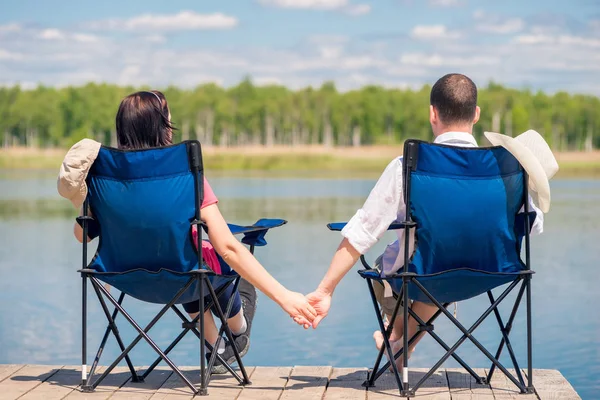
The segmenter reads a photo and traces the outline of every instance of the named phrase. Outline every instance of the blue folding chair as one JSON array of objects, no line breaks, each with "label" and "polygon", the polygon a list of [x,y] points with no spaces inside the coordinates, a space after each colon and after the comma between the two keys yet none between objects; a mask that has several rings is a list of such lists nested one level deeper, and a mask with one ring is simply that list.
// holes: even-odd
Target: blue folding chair
[{"label": "blue folding chair", "polygon": [[[232,345],[242,377],[213,350],[207,364],[204,344],[212,351],[212,346],[205,340],[203,312],[191,322],[176,304],[198,301],[200,310],[205,311],[212,307],[221,321],[217,349],[224,334],[232,344],[233,338],[225,317],[232,310],[233,296],[224,310],[217,299],[231,285],[237,290],[240,278],[235,272],[217,275],[203,263],[202,246],[195,247],[190,231],[193,224],[198,229],[198,245],[202,239],[200,206],[203,200],[203,167],[200,143],[196,141],[187,141],[173,146],[143,150],[125,151],[102,146],[87,178],[88,195],[83,206],[83,216],[78,218],[85,237],[100,236],[97,251],[91,262],[87,264],[87,242],[83,241],[83,269],[78,271],[82,277],[82,390],[93,391],[124,358],[134,382],[142,381],[162,360],[197,394],[206,394],[211,377],[210,371],[216,360],[220,361],[241,384],[250,383],[237,348]],[[88,375],[86,371],[87,317],[87,282],[90,281],[108,321],[108,325]],[[189,381],[167,355],[188,332],[193,332],[200,340],[200,388]],[[182,319],[183,330],[163,352],[147,333],[170,308]],[[253,254],[255,246],[266,246],[265,235],[269,229],[283,225],[287,221],[276,219],[261,219],[251,226],[228,225],[233,234],[243,234],[242,242],[250,247]],[[143,329],[122,306],[126,294],[141,301],[164,305],[155,317]],[[137,374],[128,353],[143,339],[158,353],[158,357],[143,374]],[[111,332],[115,338],[122,352],[107,369],[93,382],[94,373]],[[126,348],[115,323],[118,313],[122,314],[139,334]],[[114,287],[122,293],[116,300],[102,282]],[[111,314],[106,299],[115,307]]]},{"label": "blue folding chair", "polygon": [[[365,269],[358,272],[367,282],[384,343],[364,386],[373,387],[380,376],[391,366],[402,398],[414,396],[416,391],[449,357],[453,357],[480,384],[489,383],[497,367],[524,393],[532,393],[531,280],[529,234],[536,213],[529,210],[527,175],[517,160],[503,147],[469,148],[433,144],[416,140],[408,140],[404,145],[403,168],[403,190],[406,207],[405,221],[393,223],[388,229],[405,229],[404,266],[397,274],[383,277],[360,256]],[[425,331],[447,351],[443,356],[413,387],[408,384],[408,352],[404,351]],[[527,318],[527,385],[523,378],[509,336],[513,323],[524,293],[526,293]],[[446,309],[451,303],[475,297],[486,292],[491,304],[470,328],[466,328]],[[491,313],[495,316],[503,337],[494,356],[471,334]],[[387,281],[398,296],[393,314],[386,330],[373,288],[373,281]],[[493,363],[486,377],[480,376],[455,352],[468,339]],[[464,334],[453,346],[449,346],[435,333],[433,323],[442,313]],[[389,340],[396,316],[402,306],[404,322],[403,348],[394,355]],[[438,309],[431,319],[425,322],[409,307],[409,299],[434,304]],[[497,307],[521,281],[520,287],[506,325]],[[395,362],[379,367],[385,350],[390,360],[396,360],[403,355],[403,375],[401,380]],[[509,353],[515,372],[511,373],[498,361],[505,345]],[[414,337],[408,338],[408,319],[410,314],[420,327]],[[415,229],[415,252],[409,255],[409,229]],[[493,288],[509,284],[496,299],[492,293]],[[341,230],[346,223],[332,223],[327,226],[332,230]],[[521,258],[521,242],[525,237],[525,263]]]}]

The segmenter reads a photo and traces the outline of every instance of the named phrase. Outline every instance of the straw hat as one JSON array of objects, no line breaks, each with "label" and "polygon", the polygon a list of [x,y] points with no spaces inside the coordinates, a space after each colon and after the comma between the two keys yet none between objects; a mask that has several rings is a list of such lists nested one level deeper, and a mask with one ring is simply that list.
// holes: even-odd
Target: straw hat
[{"label": "straw hat", "polygon": [[61,165],[57,182],[57,188],[60,195],[65,198],[71,201],[74,207],[79,208],[83,204],[88,192],[86,182],[87,175],[99,152],[101,145],[99,142],[89,139],[83,139],[72,146],[66,155]]},{"label": "straw hat", "polygon": [[533,130],[529,130],[513,138],[502,134],[491,132],[483,132],[487,139],[495,146],[501,146],[507,149],[521,164],[529,176],[528,186],[530,195],[538,208],[545,213],[549,212],[551,200],[549,182],[559,169],[558,164],[549,146],[540,134]]}]

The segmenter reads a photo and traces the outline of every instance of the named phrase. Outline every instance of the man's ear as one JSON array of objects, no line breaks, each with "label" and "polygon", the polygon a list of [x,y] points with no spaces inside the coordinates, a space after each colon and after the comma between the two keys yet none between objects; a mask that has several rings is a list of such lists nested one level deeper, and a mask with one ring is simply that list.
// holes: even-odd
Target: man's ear
[{"label": "man's ear", "polygon": [[429,108],[430,113],[430,117],[429,115],[431,125],[435,125],[437,123],[438,119],[437,113],[433,105],[430,105],[430,110]]},{"label": "man's ear", "polygon": [[475,115],[473,122],[473,124],[475,124],[479,121],[480,117],[480,107],[478,106],[476,106]]}]

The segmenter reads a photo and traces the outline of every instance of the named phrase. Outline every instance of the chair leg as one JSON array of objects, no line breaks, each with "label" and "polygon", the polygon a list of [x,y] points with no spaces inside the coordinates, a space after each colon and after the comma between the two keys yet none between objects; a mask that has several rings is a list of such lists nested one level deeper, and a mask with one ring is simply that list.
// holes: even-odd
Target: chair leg
[{"label": "chair leg", "polygon": [[[500,329],[502,335],[502,339],[501,344],[505,343],[515,370],[515,372],[521,384],[525,386],[521,371],[519,366],[509,338],[510,331],[513,325],[505,327],[497,307],[493,310]],[[491,304],[493,304],[495,300],[491,291],[487,292]],[[518,303],[516,303],[513,309],[518,308]],[[499,359],[500,353],[494,358]],[[489,370],[493,373],[492,369]],[[512,324],[512,321],[508,321]],[[501,352],[502,347],[500,347]],[[516,309],[515,312],[516,315]],[[490,378],[491,381],[491,375]]]},{"label": "chair leg", "polygon": [[[367,280],[368,287],[377,318],[380,330],[382,332],[384,341],[385,348],[388,354],[389,359],[392,360],[394,356],[389,340],[389,339],[386,335],[386,330],[380,313],[372,283],[370,280]],[[401,381],[397,367],[395,362],[391,365],[393,370],[399,391],[402,391],[403,386]]]},{"label": "chair leg", "polygon": [[527,379],[528,377],[527,392],[530,393],[534,393],[535,391],[533,384],[532,352],[532,307],[531,284],[532,275],[527,275],[525,279],[526,284],[527,318],[527,354],[528,370]]},{"label": "chair leg", "polygon": [[[238,363],[241,371],[244,378],[240,377],[220,356],[219,358],[217,352],[213,351],[207,367],[211,369],[218,357],[223,365],[225,365],[228,370],[238,381],[242,385],[250,384],[250,381],[248,380],[244,365]],[[218,333],[217,340],[214,347],[218,349],[226,329],[230,330],[226,319],[221,321],[222,322]],[[231,297],[228,301],[226,310],[224,314],[227,317],[231,312],[234,301],[234,297]],[[233,293],[237,291],[241,277],[235,279],[233,286]],[[220,305],[217,298],[212,299],[212,303]],[[238,351],[234,345],[234,353]],[[215,295],[219,297],[219,294]]]},{"label": "chair leg", "polygon": [[523,392],[526,388],[496,359],[489,352],[481,343],[472,336],[472,332],[477,328],[512,290],[518,284],[518,280],[513,281],[509,286],[500,296],[478,319],[468,330],[449,312],[441,305],[418,280],[413,279],[414,284],[437,306],[463,334],[463,335],[432,368],[415,386],[412,390],[417,390],[440,366],[444,361],[450,357],[462,343],[468,339],[491,361]]},{"label": "chair leg", "polygon": [[[243,379],[240,383],[246,385],[251,383],[248,376],[240,355],[234,341],[233,336],[229,328],[227,323],[227,319],[222,310],[219,303],[215,292],[212,286],[207,279],[207,286],[211,297],[214,303],[215,309],[219,318],[221,321],[221,330],[223,330],[232,346],[233,352],[239,367],[242,373]],[[232,306],[231,302],[227,307]],[[237,288],[238,281],[236,284],[235,288]]]},{"label": "chair leg", "polygon": [[[481,377],[464,361],[454,352],[450,355],[476,380],[477,384],[482,384],[486,383],[485,377]],[[412,309],[408,309],[410,314],[418,322],[420,326],[430,326],[433,321],[443,312],[439,309],[426,324]],[[427,332],[447,351],[451,348],[431,329],[427,329]],[[443,305],[446,310],[450,303],[444,303]],[[414,337],[420,333],[417,333]],[[410,347],[410,341],[409,344]]]},{"label": "chair leg", "polygon": [[[86,273],[81,273],[82,279],[82,371],[81,369],[82,379],[81,386],[83,391],[85,392],[94,391],[88,384],[87,369],[87,303],[87,280],[88,278]],[[85,263],[88,260],[84,260]]]},{"label": "chair leg", "polygon": [[[402,375],[403,387],[401,391],[401,397],[411,397],[414,393],[414,388],[411,392],[409,389],[409,382],[408,377],[409,373],[408,366],[408,355],[409,351],[408,336],[408,327],[409,309],[408,300],[409,302],[408,293],[408,283],[410,278],[403,276],[403,308],[404,306],[403,315],[404,322],[403,327],[403,368]],[[391,358],[393,361],[393,352]],[[407,233],[406,236],[410,236]],[[404,270],[406,273],[406,268]],[[395,362],[392,364],[395,365]]]},{"label": "chair leg", "polygon": [[[390,367],[390,362],[386,363],[380,373],[379,366],[386,348],[383,345],[379,351],[379,352],[374,365],[372,371],[368,376],[366,381],[363,384],[364,387],[371,387],[375,386],[375,382],[379,377],[380,375],[384,373],[386,369]],[[385,332],[382,332],[383,335],[389,338],[391,335],[395,321],[401,302],[400,295],[396,304],[391,319]],[[382,316],[384,315],[375,301],[374,306],[377,310],[377,314]],[[367,279],[368,283],[370,280],[368,277]]]},{"label": "chair leg", "polygon": [[[107,341],[111,332],[110,325],[107,325],[103,338],[100,344],[92,365],[89,372],[89,376],[93,378],[93,376],[98,364]],[[118,300],[118,304],[122,305],[125,294],[122,292]],[[112,319],[115,320],[118,314],[118,310],[115,308],[112,315]]]},{"label": "chair leg", "polygon": [[[524,293],[525,289],[525,284],[523,284],[519,290],[516,300],[506,325],[507,334],[511,334],[510,333],[512,329],[513,322],[521,303],[522,297]],[[503,350],[505,343],[504,338],[502,338],[495,355],[495,359],[499,359]],[[494,373],[496,368],[495,364],[492,363],[488,373],[487,378],[488,382],[490,382]]]},{"label": "chair leg", "polygon": [[[174,305],[170,308],[180,317],[184,325],[183,330],[174,340],[164,351],[164,354],[168,355],[172,350],[185,336],[188,332],[192,330],[191,326],[195,327],[198,323],[199,317],[204,314],[199,313],[199,314],[193,321],[189,321],[177,307],[178,306]],[[162,359],[159,355],[155,360],[144,372],[141,377],[145,379],[156,367],[162,360]],[[228,285],[226,285],[218,291],[216,292],[219,297]],[[209,303],[205,303],[205,311],[212,306],[212,301],[207,302]],[[199,339],[200,337],[199,332],[197,335]]]},{"label": "chair leg", "polygon": [[109,292],[101,285],[97,279],[92,277],[91,281],[97,284],[96,286],[103,294],[119,311],[138,333],[138,335],[130,344],[115,360],[92,385],[94,389],[137,344],[141,339],[145,339],[148,344],[152,347],[171,368],[191,389],[196,395],[198,392],[194,385],[187,379],[177,367],[161,350],[156,344],[147,334],[147,333],[180,297],[187,291],[194,281],[192,277],[188,282],[175,296],[170,303],[164,306],[161,310],[143,330],[130,315],[123,309]]},{"label": "chair leg", "polygon": [[[108,337],[108,332],[111,331],[115,337],[119,347],[122,352],[126,349],[121,338],[117,327],[114,320],[118,311],[115,307],[112,317],[105,302],[99,290],[94,282],[91,283],[97,295],[102,308],[108,321],[107,331],[98,351],[97,356],[94,362],[93,368],[95,368],[102,352],[104,344],[105,344]],[[131,374],[132,382],[143,382],[143,378],[138,375],[130,359],[128,354],[124,356]],[[121,306],[124,296],[122,292],[117,303],[120,307]]]},{"label": "chair leg", "polygon": [[[205,332],[204,311],[204,285],[205,281],[208,282],[204,273],[198,276],[199,294],[199,309],[200,313],[199,317],[200,333],[200,368],[201,372],[200,377],[200,386],[199,395],[207,395],[206,377],[207,369],[206,371],[205,348]],[[208,370],[209,375],[211,370]]]}]

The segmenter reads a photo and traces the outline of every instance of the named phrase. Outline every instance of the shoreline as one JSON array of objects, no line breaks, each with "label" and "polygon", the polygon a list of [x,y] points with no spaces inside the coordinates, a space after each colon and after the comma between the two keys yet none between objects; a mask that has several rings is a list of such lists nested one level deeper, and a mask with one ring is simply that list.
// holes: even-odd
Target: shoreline
[{"label": "shoreline", "polygon": [[[215,172],[228,172],[246,174],[250,172],[259,172],[272,174],[278,176],[338,176],[342,177],[371,176],[380,174],[390,161],[402,153],[402,146],[365,146],[357,148],[349,147],[301,146],[292,147],[282,146],[265,147],[260,146],[222,148],[218,147],[207,147],[203,149],[204,164],[207,170]],[[20,170],[31,171],[58,170],[67,149],[33,149],[16,147],[0,149],[0,170]],[[555,152],[560,167],[557,177],[585,177],[600,178],[600,150],[590,152]]]}]

